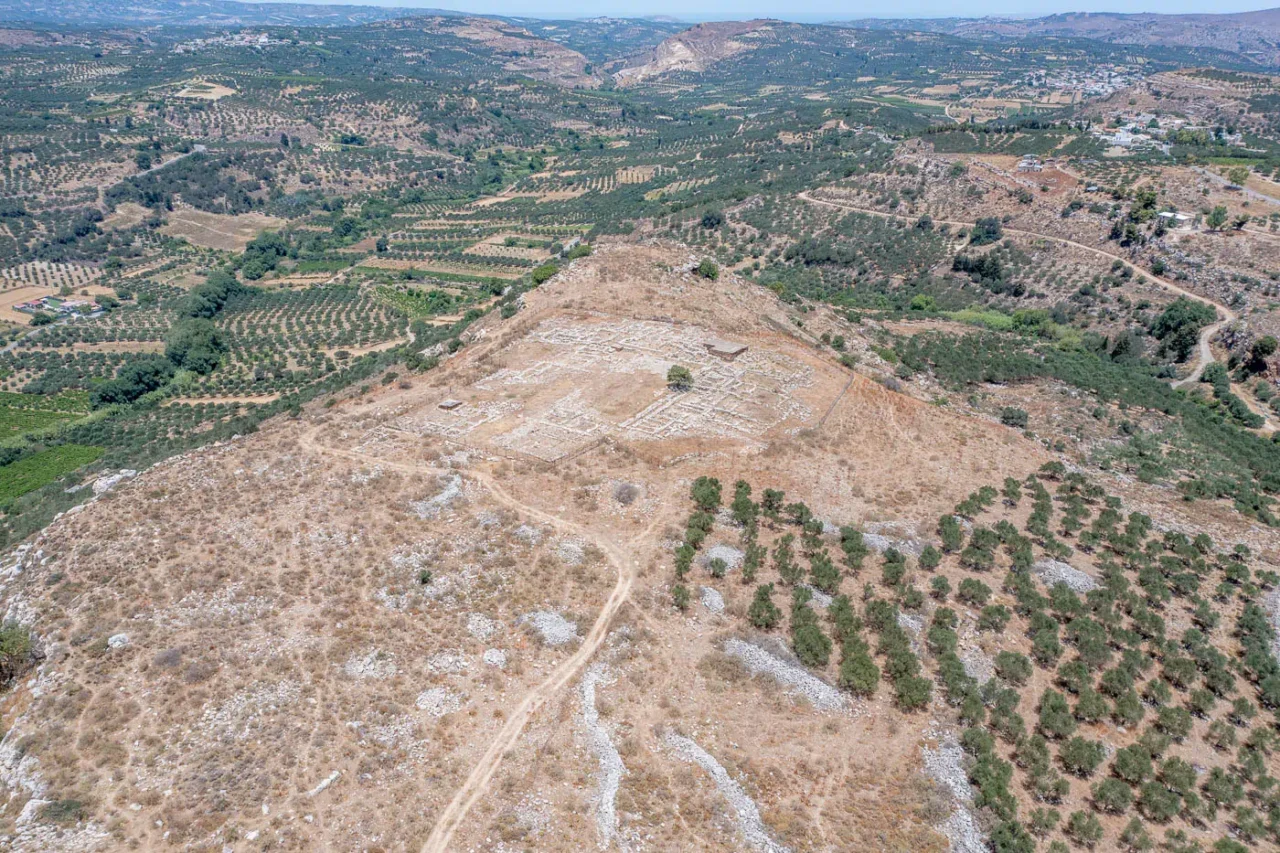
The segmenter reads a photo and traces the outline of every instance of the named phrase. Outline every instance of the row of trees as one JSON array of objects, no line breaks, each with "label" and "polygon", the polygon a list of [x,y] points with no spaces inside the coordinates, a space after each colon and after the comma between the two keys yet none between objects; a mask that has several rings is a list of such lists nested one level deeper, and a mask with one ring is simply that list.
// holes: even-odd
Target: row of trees
[{"label": "row of trees", "polygon": [[[1280,713],[1280,664],[1272,653],[1275,632],[1257,599],[1280,580],[1274,572],[1250,572],[1247,547],[1220,553],[1206,534],[1158,533],[1150,516],[1121,513],[1121,502],[1089,479],[1053,461],[1034,476],[978,489],[938,521],[940,546],[972,575],[961,579],[954,598],[977,612],[976,628],[999,636],[1012,628],[1030,642],[1030,654],[1003,648],[994,657],[995,678],[980,685],[958,655],[960,616],[946,603],[953,590],[945,575],[933,574],[943,554],[927,546],[918,559],[936,603],[922,639],[937,669],[929,675],[914,652],[901,613],[923,607],[906,556],[889,548],[881,561],[882,582],[893,595],[885,599],[866,586],[860,611],[839,589],[842,572],[826,554],[823,525],[802,502],[791,502],[778,490],[765,490],[756,503],[749,483],[737,482],[728,513],[742,529],[744,583],[751,584],[767,561],[791,593],[788,624],[793,650],[803,664],[823,670],[839,648],[838,682],[858,695],[872,695],[883,675],[901,708],[925,707],[937,684],[964,727],[960,743],[972,758],[967,768],[977,806],[994,850],[1029,853],[1056,831],[1087,847],[1105,837],[1102,818],[1137,811],[1116,840],[1128,850],[1150,850],[1151,827],[1179,819],[1206,828],[1226,812],[1239,840],[1220,839],[1214,850],[1230,851],[1280,835],[1280,802],[1267,794],[1280,784],[1268,775],[1267,755],[1277,742],[1269,726],[1250,727],[1262,708]],[[1101,586],[1085,594],[1058,582],[1043,592],[1031,574],[1035,548],[1059,560],[1086,553],[1097,562]],[[683,581],[720,508],[721,484],[705,476],[694,483],[688,550],[676,553],[678,578]],[[1203,736],[1216,753],[1238,749],[1236,763],[1217,762],[1201,775],[1168,748],[1201,736],[1196,720],[1208,720]],[[771,632],[784,623],[775,582],[757,586],[746,615],[754,627]],[[1085,727],[1108,721],[1142,734],[1110,757]],[[868,553],[860,532],[842,527],[839,539],[843,567],[855,575]],[[1028,498],[1032,507],[1022,532],[1007,519],[985,526],[979,519],[999,504],[1012,513]],[[1000,589],[1014,601],[1012,607],[992,601],[996,592],[980,578],[994,570],[1002,552],[1009,568]],[[1022,698],[1038,666],[1049,674],[1048,685],[1028,708]],[[1073,779],[1087,782],[1083,806],[1064,817],[1056,808],[1073,799]],[[824,619],[813,609],[813,596],[825,581],[833,596]],[[1022,813],[1013,787],[1019,779],[1037,806]],[[1226,631],[1239,639],[1242,654],[1236,661],[1222,651]],[[1192,627],[1175,637],[1176,608],[1187,607]],[[757,541],[761,529],[784,529],[768,550]],[[723,577],[728,567],[711,559],[711,577]],[[1234,602],[1240,605],[1234,626],[1228,625]]]}]

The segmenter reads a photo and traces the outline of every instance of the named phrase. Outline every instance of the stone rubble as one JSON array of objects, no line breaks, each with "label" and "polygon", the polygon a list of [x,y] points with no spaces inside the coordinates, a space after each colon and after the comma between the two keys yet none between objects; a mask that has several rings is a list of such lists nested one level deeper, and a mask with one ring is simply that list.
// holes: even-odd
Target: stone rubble
[{"label": "stone rubble", "polygon": [[938,828],[950,840],[952,853],[988,853],[988,848],[976,823],[970,807],[972,800],[972,790],[963,764],[965,753],[952,736],[948,735],[935,749],[922,748],[922,758],[926,773],[950,792],[954,801],[952,814]]},{"label": "stone rubble", "polygon": [[536,611],[526,615],[520,621],[530,623],[538,633],[545,644],[549,646],[557,646],[566,644],[578,638],[578,632],[576,623],[569,621],[559,614],[551,611]]},{"label": "stone rubble", "polygon": [[362,656],[353,656],[343,665],[343,670],[346,675],[353,678],[381,680],[393,677],[398,672],[398,668],[390,657],[375,649]]},{"label": "stone rubble", "polygon": [[568,566],[577,566],[582,564],[585,558],[584,544],[580,540],[566,539],[559,542],[556,549],[557,556],[561,562]]},{"label": "stone rubble", "polygon": [[1273,653],[1280,659],[1280,587],[1278,587],[1267,595],[1264,601],[1265,607],[1271,618],[1272,627],[1275,629],[1275,637],[1273,640]]},{"label": "stone rubble", "polygon": [[444,687],[436,687],[424,691],[417,696],[415,703],[417,708],[426,712],[433,717],[441,717],[459,710],[463,705],[463,697]]},{"label": "stone rubble", "polygon": [[102,476],[96,479],[93,483],[92,488],[95,496],[101,495],[115,488],[119,483],[137,476],[139,472],[131,469],[123,469],[114,474]]},{"label": "stone rubble", "polygon": [[718,558],[723,560],[731,571],[741,566],[744,558],[743,552],[731,546],[724,544],[718,544],[706,549],[699,561],[700,565],[706,566],[714,559]]},{"label": "stone rubble", "polygon": [[336,770],[323,780],[314,788],[309,791],[307,795],[310,797],[314,797],[321,793],[332,785],[341,775],[340,771]]},{"label": "stone rubble", "polygon": [[722,595],[718,591],[713,588],[703,586],[700,592],[700,603],[711,613],[718,614],[723,612],[725,605]]},{"label": "stone rubble", "polygon": [[1046,585],[1051,588],[1058,583],[1062,583],[1081,595],[1097,588],[1098,584],[1093,578],[1064,562],[1050,559],[1042,559],[1034,564],[1033,571]]},{"label": "stone rubble", "polygon": [[982,686],[994,676],[994,661],[979,648],[975,647],[967,647],[961,652],[960,657],[967,675],[975,679]]},{"label": "stone rubble", "polygon": [[456,650],[440,652],[430,657],[427,662],[427,669],[434,674],[459,674],[467,671],[470,667],[470,663],[464,654]]},{"label": "stone rubble", "polygon": [[476,640],[486,641],[501,629],[502,624],[479,613],[473,613],[468,616],[467,630]]},{"label": "stone rubble", "polygon": [[764,672],[772,677],[790,693],[801,696],[818,710],[841,710],[847,708],[847,697],[833,686],[812,675],[799,665],[784,660],[751,643],[735,638],[725,641],[724,649],[725,653],[739,660],[754,676]]},{"label": "stone rubble", "polygon": [[462,495],[462,479],[460,475],[454,473],[447,480],[442,490],[432,497],[423,500],[410,503],[410,508],[422,521],[437,518],[441,511],[455,500]]},{"label": "stone rubble", "polygon": [[882,554],[891,548],[895,549],[904,554],[918,559],[923,550],[924,544],[914,540],[894,539],[877,533],[865,532],[863,536],[863,542],[866,547],[878,553]]},{"label": "stone rubble", "polygon": [[809,591],[811,598],[809,603],[815,608],[824,610],[829,608],[833,602],[833,597],[810,585],[806,584],[799,584],[798,586]]},{"label": "stone rubble", "polygon": [[752,849],[775,853],[788,853],[789,849],[775,841],[771,836],[760,815],[758,807],[741,786],[715,758],[695,742],[669,730],[664,737],[665,743],[684,761],[697,764],[710,775],[719,793],[725,798],[745,840]]},{"label": "stone rubble", "polygon": [[596,688],[612,683],[607,667],[598,663],[590,666],[583,678],[581,689],[581,716],[591,747],[599,765],[599,789],[596,801],[596,822],[599,834],[599,849],[607,849],[616,841],[621,849],[626,849],[618,835],[618,818],[616,800],[622,777],[627,773],[619,752],[613,743],[609,730],[601,723],[596,705]]}]

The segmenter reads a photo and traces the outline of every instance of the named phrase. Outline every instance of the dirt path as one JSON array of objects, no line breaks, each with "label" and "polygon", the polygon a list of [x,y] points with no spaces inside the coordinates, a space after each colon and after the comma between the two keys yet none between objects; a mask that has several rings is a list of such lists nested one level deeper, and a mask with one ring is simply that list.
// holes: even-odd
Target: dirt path
[{"label": "dirt path", "polygon": [[[1119,262],[1131,270],[1153,280],[1160,286],[1173,293],[1212,307],[1217,311],[1220,320],[1203,328],[1199,337],[1197,362],[1189,375],[1172,383],[1172,387],[1177,388],[1197,381],[1209,363],[1213,362],[1210,341],[1224,326],[1237,319],[1237,315],[1230,308],[1216,301],[1192,292],[1135,264],[1122,256],[1065,238],[1016,228],[1004,227],[1004,233],[1050,241],[1091,253],[1099,257]],[[797,195],[803,200],[813,204],[907,222],[915,221],[917,217],[891,213],[812,197],[806,190]],[[963,228],[972,228],[976,223],[963,221],[934,219],[934,223]]]},{"label": "dirt path", "polygon": [[161,405],[168,406],[185,404],[189,405],[202,404],[249,404],[266,405],[280,398],[281,393],[270,393],[259,395],[237,395],[198,397],[176,397],[165,400]]},{"label": "dirt path", "polygon": [[[475,765],[459,790],[438,817],[431,833],[422,847],[423,853],[444,853],[449,850],[452,837],[472,807],[487,791],[491,780],[507,752],[516,744],[529,721],[545,704],[574,679],[603,643],[613,619],[626,601],[638,570],[638,562],[630,558],[615,541],[595,534],[586,528],[526,504],[511,495],[487,473],[471,470],[465,474],[483,485],[497,501],[520,515],[543,523],[561,532],[586,539],[601,549],[616,571],[615,585],[590,630],[575,653],[556,667],[544,681],[532,690],[508,716],[506,722]],[[338,456],[364,463],[375,464],[409,473],[421,474],[427,466],[397,462],[357,452],[324,445],[316,440],[317,429],[312,429],[299,436],[299,442],[307,451]],[[626,544],[633,544],[652,532],[662,517],[656,514],[650,524]]]},{"label": "dirt path", "polygon": [[1249,410],[1263,419],[1264,423],[1258,430],[1265,435],[1277,432],[1278,428],[1273,422],[1271,412],[1257,400],[1245,386],[1239,383],[1231,383],[1231,390],[1246,406]]},{"label": "dirt path", "polygon": [[1219,185],[1230,189],[1252,200],[1272,205],[1280,205],[1280,199],[1271,196],[1246,186],[1237,186],[1228,179],[1203,167],[1192,167],[1193,171],[1202,176],[1208,178]]},{"label": "dirt path", "polygon": [[617,571],[616,584],[591,629],[576,652],[554,669],[550,676],[527,695],[508,717],[507,721],[481,757],[453,799],[439,816],[431,833],[422,848],[422,853],[444,853],[449,850],[451,838],[471,808],[485,793],[506,752],[516,744],[529,720],[550,699],[574,679],[604,641],[612,620],[628,597],[638,565],[627,557],[613,541],[594,536],[584,528],[518,501],[486,474],[468,472],[476,479],[483,483],[498,501],[514,511],[547,524],[563,532],[586,538],[602,550]]}]

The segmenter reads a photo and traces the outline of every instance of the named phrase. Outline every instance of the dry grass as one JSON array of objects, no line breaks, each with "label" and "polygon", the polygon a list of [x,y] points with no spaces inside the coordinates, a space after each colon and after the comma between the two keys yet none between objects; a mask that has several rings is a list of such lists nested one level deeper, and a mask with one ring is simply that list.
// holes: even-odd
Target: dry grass
[{"label": "dry grass", "polygon": [[263,231],[281,227],[285,221],[264,214],[252,213],[233,215],[215,214],[188,208],[173,211],[168,216],[168,223],[160,230],[167,235],[182,238],[199,247],[235,251],[240,251],[256,236]]},{"label": "dry grass", "polygon": [[[293,849],[415,848],[501,727],[581,640],[553,647],[520,619],[534,609],[559,612],[585,636],[618,578],[607,553],[620,552],[636,575],[627,600],[595,657],[610,674],[597,688],[596,707],[626,767],[617,800],[621,831],[655,849],[739,849],[734,820],[706,773],[673,757],[660,734],[673,725],[717,758],[755,800],[776,838],[798,849],[942,851],[945,842],[931,829],[946,807],[937,789],[919,778],[919,750],[931,717],[894,711],[886,691],[841,715],[818,713],[763,679],[753,679],[719,650],[719,639],[739,628],[753,589],[734,576],[714,583],[727,604],[721,617],[694,605],[686,616],[670,607],[670,537],[683,529],[689,481],[703,473],[783,490],[837,523],[893,520],[920,532],[976,487],[1027,474],[1054,455],[994,421],[943,409],[837,367],[752,288],[727,275],[714,287],[684,272],[678,247],[607,246],[533,292],[513,320],[482,319],[460,354],[426,375],[267,424],[259,433],[157,467],[46,531],[39,544],[47,561],[21,574],[2,594],[22,597],[59,662],[0,710],[58,802],[74,801],[121,846],[239,844],[250,832]],[[540,328],[621,320],[703,328],[809,366],[816,378],[796,394],[812,414],[750,437],[696,432],[648,439],[619,433],[580,455],[555,462],[504,453],[495,439],[516,423],[487,422],[465,436],[406,429],[406,418],[436,416],[441,398],[524,402],[527,419],[544,417],[549,402],[576,389],[592,410],[623,419],[652,388],[553,371],[529,394],[522,386],[483,387],[499,370],[534,366],[551,345],[533,340]],[[579,850],[595,846],[599,763],[586,741],[576,678],[535,712],[453,840],[454,849],[488,848],[498,839],[539,850]],[[1217,535],[1242,529],[1237,517],[1202,502],[1193,521]],[[814,311],[806,328],[841,330],[858,349],[867,343],[835,316]],[[1028,410],[1074,405],[1034,390],[991,390],[991,395],[1022,393]],[[1123,495],[1136,506],[1181,501],[1134,484]],[[0,808],[0,832],[10,832],[27,798],[18,795]],[[1278,547],[1269,531],[1252,531],[1259,547]],[[491,649],[505,651],[505,667],[484,661]],[[107,637],[127,633],[127,645],[109,649]]]}]

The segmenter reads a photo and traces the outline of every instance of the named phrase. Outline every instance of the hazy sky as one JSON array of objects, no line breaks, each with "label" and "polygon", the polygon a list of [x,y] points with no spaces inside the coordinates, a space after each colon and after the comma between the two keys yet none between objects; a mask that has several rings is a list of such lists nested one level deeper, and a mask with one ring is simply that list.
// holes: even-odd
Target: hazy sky
[{"label": "hazy sky", "polygon": [[992,0],[979,4],[958,2],[954,0],[900,0],[890,3],[840,3],[829,0],[606,0],[602,3],[584,3],[573,0],[470,0],[464,3],[434,0],[334,0],[347,3],[445,8],[477,13],[513,16],[577,18],[605,15],[624,17],[667,15],[688,21],[707,20],[741,20],[756,17],[771,17],[799,21],[845,20],[868,17],[929,17],[1001,15],[1031,17],[1071,11],[1146,12],[1230,12],[1264,9],[1280,5],[1280,0],[1253,2],[1237,0],[1116,0],[1112,2],[1085,0],[1029,4],[1015,0]]}]

